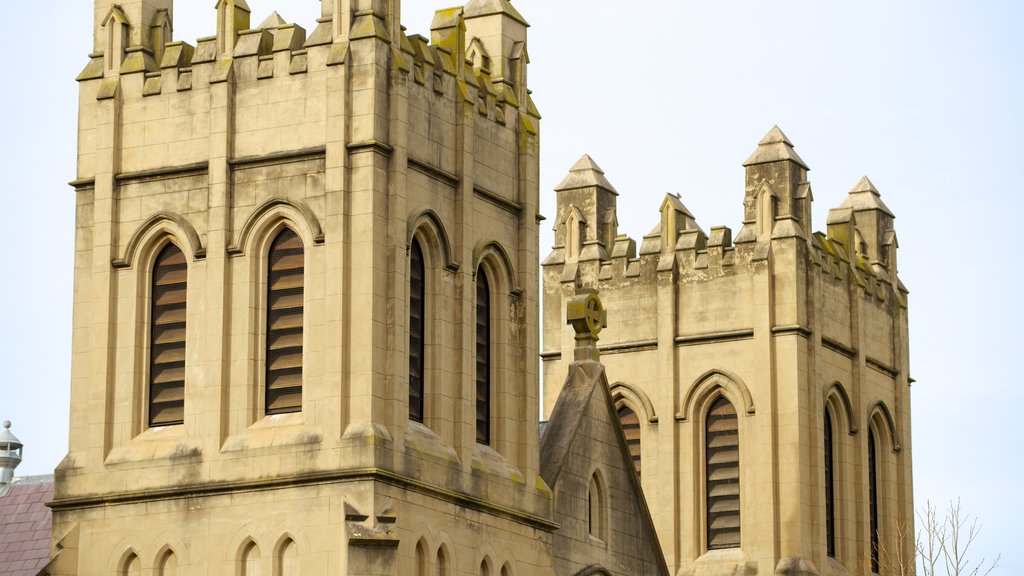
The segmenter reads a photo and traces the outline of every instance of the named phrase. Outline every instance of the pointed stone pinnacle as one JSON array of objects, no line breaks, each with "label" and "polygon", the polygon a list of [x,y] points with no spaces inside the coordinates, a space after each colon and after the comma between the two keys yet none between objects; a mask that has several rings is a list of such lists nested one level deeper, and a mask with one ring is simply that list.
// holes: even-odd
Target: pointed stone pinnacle
[{"label": "pointed stone pinnacle", "polygon": [[258,27],[258,29],[265,30],[274,30],[280,26],[288,24],[279,14],[277,11],[273,11]]},{"label": "pointed stone pinnacle", "polygon": [[880,195],[880,193],[867,176],[863,176],[854,187],[849,191],[852,193],[869,192],[875,195]]},{"label": "pointed stone pinnacle", "polygon": [[476,17],[485,16],[496,14],[504,14],[526,26],[529,26],[525,19],[511,4],[509,0],[471,0],[464,6],[464,17],[468,19]]},{"label": "pointed stone pinnacle", "polygon": [[570,170],[573,171],[584,171],[591,170],[603,174],[605,173],[588,154],[584,154],[574,165]]},{"label": "pointed stone pinnacle", "polygon": [[560,191],[591,187],[596,187],[604,189],[617,195],[617,191],[615,189],[605,176],[603,171],[589,155],[585,154],[574,164],[567,176],[555,187],[555,191]]},{"label": "pointed stone pinnacle", "polygon": [[858,181],[840,207],[851,209],[856,212],[875,210],[880,211],[894,218],[895,216],[882,200],[879,192],[867,176],[864,176]]},{"label": "pointed stone pinnacle", "polygon": [[773,144],[782,143],[792,147],[792,144],[787,137],[779,127],[778,125],[774,125],[772,129],[765,135],[759,143],[759,146],[764,146]]},{"label": "pointed stone pinnacle", "polygon": [[775,125],[761,140],[753,154],[744,162],[743,166],[747,167],[755,165],[788,160],[794,162],[809,171],[808,166],[794,150],[793,145],[779,127]]},{"label": "pointed stone pinnacle", "polygon": [[[251,10],[246,1],[247,0],[234,0],[234,4],[235,8],[243,10],[247,12],[251,12]],[[218,0],[215,6],[215,9],[219,9],[223,3],[228,0]]]}]

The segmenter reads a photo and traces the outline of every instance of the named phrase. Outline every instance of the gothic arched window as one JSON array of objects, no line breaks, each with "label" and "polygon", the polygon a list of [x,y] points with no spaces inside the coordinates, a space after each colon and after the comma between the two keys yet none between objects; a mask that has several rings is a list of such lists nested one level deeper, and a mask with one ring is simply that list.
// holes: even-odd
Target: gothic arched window
[{"label": "gothic arched window", "polygon": [[484,268],[478,268],[476,280],[476,442],[485,445],[490,445],[491,439],[491,360],[492,356],[491,335],[491,321],[490,286]]},{"label": "gothic arched window", "polygon": [[158,576],[177,576],[178,572],[178,564],[177,559],[173,551],[168,550],[161,558],[159,562],[159,567],[157,573]]},{"label": "gothic arched window", "polygon": [[141,576],[142,572],[141,562],[136,554],[132,553],[124,560],[120,574],[123,576]]},{"label": "gothic arched window", "polygon": [[425,412],[425,289],[426,272],[423,254],[419,242],[414,238],[410,252],[409,299],[409,352],[409,419],[423,423]]},{"label": "gothic arched window", "polygon": [[740,547],[740,469],[738,420],[735,408],[725,397],[720,397],[712,405],[707,415],[705,425],[707,545],[709,550]]},{"label": "gothic arched window", "polygon": [[875,439],[874,431],[869,429],[868,438],[869,507],[870,535],[870,564],[872,573],[878,573],[880,568],[879,531],[879,506],[878,483],[877,446]]},{"label": "gothic arched window", "polygon": [[835,478],[833,432],[833,426],[830,412],[826,408],[824,418],[824,460],[825,482],[825,514],[827,555],[834,558],[836,554],[835,507]]},{"label": "gothic arched window", "polygon": [[265,411],[268,415],[300,412],[302,405],[304,263],[303,243],[297,234],[289,228],[283,228],[271,245],[268,257],[266,355]]},{"label": "gothic arched window", "polygon": [[254,542],[250,541],[244,547],[240,560],[241,576],[261,576],[261,555],[258,547]]},{"label": "gothic arched window", "polygon": [[623,404],[618,408],[618,417],[626,440],[637,476],[641,477],[641,449],[640,422],[637,413],[627,405]]},{"label": "gothic arched window", "polygon": [[602,540],[607,540],[607,523],[605,499],[605,490],[598,474],[595,472],[591,478],[588,491],[588,524],[589,534],[593,537]]},{"label": "gothic arched window", "polygon": [[175,244],[168,244],[157,256],[152,272],[149,404],[148,422],[150,427],[179,425],[184,423],[185,385],[187,267],[185,255]]},{"label": "gothic arched window", "polygon": [[419,541],[416,546],[415,553],[416,576],[428,576],[428,568],[426,547],[423,541]]},{"label": "gothic arched window", "polygon": [[297,546],[294,541],[290,539],[286,539],[280,546],[275,563],[275,567],[273,576],[298,576],[300,572],[300,561]]},{"label": "gothic arched window", "polygon": [[449,566],[448,557],[444,547],[443,546],[437,550],[437,576],[450,576],[448,566]]}]

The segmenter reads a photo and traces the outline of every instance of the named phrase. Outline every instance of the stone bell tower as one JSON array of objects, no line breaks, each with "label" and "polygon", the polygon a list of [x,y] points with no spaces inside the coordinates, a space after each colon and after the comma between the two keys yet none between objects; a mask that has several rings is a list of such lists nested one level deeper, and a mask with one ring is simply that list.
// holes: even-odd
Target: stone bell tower
[{"label": "stone bell tower", "polygon": [[655,227],[643,238],[639,251],[634,240],[614,232],[616,191],[593,159],[584,155],[559,186],[555,244],[543,264],[545,413],[552,415],[563,391],[561,376],[579,350],[563,311],[580,290],[599,290],[609,313],[599,348],[618,414],[671,571],[678,576],[780,574],[791,576],[878,573],[881,553],[913,545],[898,537],[914,520],[911,470],[907,290],[897,275],[894,218],[871,181],[864,177],[829,216],[826,232],[812,232],[810,170],[781,129],[773,126],[744,163],[742,228],[735,236],[727,226],[702,229],[678,195],[663,198]]},{"label": "stone bell tower", "polygon": [[56,472],[54,538],[59,574],[353,574],[507,574],[551,574],[552,493],[540,476],[537,397],[538,114],[527,87],[527,22],[507,1],[478,0],[436,13],[430,38],[404,34],[399,0],[322,0],[316,28],[308,32],[277,13],[261,21],[244,0],[218,0],[209,15],[210,37],[174,39],[172,0],[95,0],[95,46],[80,76],[73,362],[70,451]]}]

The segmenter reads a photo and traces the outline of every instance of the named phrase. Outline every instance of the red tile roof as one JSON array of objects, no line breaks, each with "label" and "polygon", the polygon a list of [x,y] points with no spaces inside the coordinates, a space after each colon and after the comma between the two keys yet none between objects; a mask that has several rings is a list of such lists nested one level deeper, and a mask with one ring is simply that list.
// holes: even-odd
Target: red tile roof
[{"label": "red tile roof", "polygon": [[44,503],[53,499],[53,477],[16,479],[10,485],[0,488],[0,576],[36,576],[46,565],[50,558],[51,524],[51,512]]}]

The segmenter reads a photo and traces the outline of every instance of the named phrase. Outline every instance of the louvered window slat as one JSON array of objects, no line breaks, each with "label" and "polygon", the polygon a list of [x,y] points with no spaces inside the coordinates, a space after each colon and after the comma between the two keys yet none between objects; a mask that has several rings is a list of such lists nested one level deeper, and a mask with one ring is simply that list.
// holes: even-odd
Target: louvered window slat
[{"label": "louvered window slat", "polygon": [[826,549],[828,556],[835,557],[836,553],[835,508],[835,489],[833,451],[833,438],[832,421],[830,413],[826,409],[824,420],[824,448],[825,482],[826,530]]},{"label": "louvered window slat", "polygon": [[477,273],[476,294],[476,439],[479,444],[490,445],[491,381],[491,321],[490,290],[489,283],[484,271],[481,267]]},{"label": "louvered window slat", "polygon": [[304,249],[301,240],[293,230],[285,228],[277,236],[271,246],[268,258],[269,267],[268,278],[267,311],[265,412],[269,415],[302,411],[302,398],[303,331],[304,317]]},{"label": "louvered window slat", "polygon": [[705,435],[707,531],[708,549],[734,548],[740,546],[740,476],[738,420],[734,407],[726,398],[722,397],[715,401],[708,413],[705,423]]},{"label": "louvered window slat", "polygon": [[638,416],[632,409],[623,404],[618,410],[618,415],[619,421],[624,433],[637,476],[641,477],[641,441],[640,434],[641,430]]},{"label": "louvered window slat", "polygon": [[183,253],[175,244],[168,244],[158,255],[153,268],[150,312],[149,389],[148,423],[152,427],[179,425],[184,421],[185,354],[186,334],[187,261]]},{"label": "louvered window slat", "polygon": [[880,567],[879,528],[878,483],[878,477],[877,460],[875,436],[873,430],[869,430],[868,441],[869,504],[870,528],[870,564],[872,573],[879,573]]},{"label": "louvered window slat", "polygon": [[414,240],[410,254],[409,312],[410,316],[409,323],[409,418],[420,423],[424,422],[425,402],[425,381],[424,362],[425,350],[424,329],[425,307],[425,266],[422,251],[418,241]]}]

